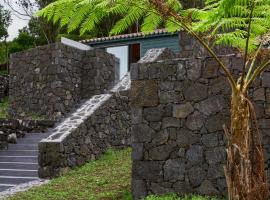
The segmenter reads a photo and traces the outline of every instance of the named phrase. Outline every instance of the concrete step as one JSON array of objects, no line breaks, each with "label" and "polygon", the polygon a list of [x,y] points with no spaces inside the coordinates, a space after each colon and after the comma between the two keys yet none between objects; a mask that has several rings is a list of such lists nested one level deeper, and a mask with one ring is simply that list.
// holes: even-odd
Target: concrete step
[{"label": "concrete step", "polygon": [[52,133],[27,133],[23,139],[25,138],[26,139],[42,139],[47,137]]},{"label": "concrete step", "polygon": [[38,144],[9,144],[8,149],[9,150],[38,150]]},{"label": "concrete step", "polygon": [[18,184],[34,181],[39,179],[36,177],[27,177],[11,176],[0,176],[0,184]]},{"label": "concrete step", "polygon": [[17,150],[19,151],[15,150],[6,150],[4,151],[0,151],[0,156],[38,156],[38,151],[36,150]]},{"label": "concrete step", "polygon": [[17,144],[36,144],[40,142],[43,138],[21,138],[17,139]]},{"label": "concrete step", "polygon": [[27,177],[38,177],[38,170],[33,170],[17,169],[0,169],[0,176],[12,176]]},{"label": "concrete step", "polygon": [[38,157],[36,156],[0,156],[0,162],[15,162],[30,163],[37,163],[38,161]]},{"label": "concrete step", "polygon": [[17,138],[17,144],[10,144],[7,150],[0,151],[0,192],[4,191],[19,184],[29,182],[40,179],[38,177],[38,144],[42,139],[46,138],[51,134],[47,133],[27,133],[24,138]]},{"label": "concrete step", "polygon": [[4,184],[0,184],[0,192],[2,192],[10,188],[15,186],[16,185],[6,184],[8,185]]},{"label": "concrete step", "polygon": [[38,164],[37,162],[33,163],[16,162],[0,162],[0,169],[20,169],[33,170],[37,170],[38,168]]}]

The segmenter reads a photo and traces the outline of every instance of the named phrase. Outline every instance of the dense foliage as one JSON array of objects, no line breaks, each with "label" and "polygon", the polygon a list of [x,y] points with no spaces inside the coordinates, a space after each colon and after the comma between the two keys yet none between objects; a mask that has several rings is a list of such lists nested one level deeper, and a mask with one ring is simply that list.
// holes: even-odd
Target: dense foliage
[{"label": "dense foliage", "polygon": [[11,22],[11,19],[10,12],[4,9],[2,5],[0,3],[0,41],[6,38],[8,35],[7,29]]},{"label": "dense foliage", "polygon": [[[193,29],[197,32],[207,32],[207,41],[214,41],[218,44],[224,44],[233,46],[244,50],[246,45],[248,25],[250,14],[250,7],[254,4],[252,12],[252,23],[250,28],[249,45],[249,52],[255,51],[260,42],[257,38],[267,33],[270,27],[270,2],[266,0],[242,1],[244,0],[207,0],[205,9],[197,9],[183,10],[183,5],[176,0],[167,0],[166,6],[173,9],[175,13],[184,19],[185,24],[189,29]],[[118,34],[124,32],[130,27],[140,22],[140,27],[141,31],[148,32],[160,27],[165,27],[169,31],[176,31],[183,27],[183,23],[181,24],[171,17],[163,18],[159,12],[151,5],[151,1],[147,0],[140,0],[136,1],[126,0],[96,0],[90,1],[80,0],[76,1],[70,0],[58,0],[50,5],[40,12],[40,15],[45,17],[55,23],[59,22],[62,27],[66,27],[69,32],[80,28],[80,33],[84,34],[87,32],[95,31],[106,18],[113,15],[122,18],[116,22],[112,20],[113,26],[110,32],[112,34]]]},{"label": "dense foliage", "polygon": [[[195,19],[199,20],[199,23],[195,24],[195,30],[201,32],[206,32],[210,34],[208,34],[209,40],[215,40],[217,44],[224,44],[236,47],[240,49],[245,50],[247,42],[246,38],[249,38],[249,51],[251,52],[256,50],[262,40],[259,39],[269,32],[270,28],[270,1],[266,0],[253,0],[249,1],[237,0],[207,0],[206,3],[206,7],[202,10],[196,10],[193,14]],[[248,33],[249,29],[251,31]],[[251,23],[248,22],[251,20]]]}]

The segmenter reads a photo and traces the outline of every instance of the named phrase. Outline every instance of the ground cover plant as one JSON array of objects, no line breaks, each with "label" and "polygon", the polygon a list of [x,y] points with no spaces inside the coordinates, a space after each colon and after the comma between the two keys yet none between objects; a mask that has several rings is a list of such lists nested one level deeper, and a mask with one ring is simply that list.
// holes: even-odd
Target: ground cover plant
[{"label": "ground cover plant", "polygon": [[82,200],[89,199],[87,200],[116,199],[124,199],[128,200],[131,199],[130,194],[131,172],[131,149],[125,149],[127,150],[115,151],[110,150],[97,161],[93,161],[80,168],[71,171],[64,176],[51,180],[49,184],[38,187],[35,187],[26,192],[19,193],[8,199],[11,200],[59,200]]},{"label": "ground cover plant", "polygon": [[[248,91],[251,85],[255,80],[266,68],[270,63],[263,49],[264,39],[270,29],[270,0],[206,0],[206,6],[202,9],[192,9],[184,10],[180,2],[176,0],[139,0],[135,1],[119,0],[103,0],[86,1],[82,0],[74,1],[59,0],[46,8],[39,14],[61,24],[71,31],[75,28],[80,28],[82,34],[96,28],[102,19],[112,14],[116,14],[122,17],[111,30],[111,34],[117,34],[123,32],[136,23],[141,22],[141,30],[145,32],[152,31],[159,27],[163,27],[172,32],[182,30],[187,32],[200,43],[203,48],[215,59],[219,66],[223,71],[231,87],[231,123],[229,128],[224,126],[224,131],[228,141],[227,148],[227,164],[225,168],[225,173],[228,189],[228,196],[230,200],[265,200],[268,196],[268,189],[265,171],[264,170],[264,160],[260,134],[257,124],[255,111],[252,103],[249,99]],[[235,79],[231,73],[228,66],[222,62],[212,48],[212,44],[220,44],[230,46],[237,48],[242,55],[244,60],[242,66],[239,66],[243,72]]]}]

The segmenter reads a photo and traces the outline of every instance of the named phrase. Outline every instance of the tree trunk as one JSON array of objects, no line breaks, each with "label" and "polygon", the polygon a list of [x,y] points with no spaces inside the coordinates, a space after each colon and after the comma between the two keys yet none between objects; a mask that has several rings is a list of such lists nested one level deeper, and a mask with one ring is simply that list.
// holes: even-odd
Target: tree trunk
[{"label": "tree trunk", "polygon": [[246,93],[239,92],[239,93],[232,96],[231,105],[231,127],[229,132],[224,126],[226,136],[228,141],[227,152],[227,164],[225,168],[225,173],[228,189],[228,194],[229,200],[268,200],[268,188],[266,176],[264,168],[264,161],[263,150],[259,131],[257,126],[256,115],[252,105],[248,99]]}]

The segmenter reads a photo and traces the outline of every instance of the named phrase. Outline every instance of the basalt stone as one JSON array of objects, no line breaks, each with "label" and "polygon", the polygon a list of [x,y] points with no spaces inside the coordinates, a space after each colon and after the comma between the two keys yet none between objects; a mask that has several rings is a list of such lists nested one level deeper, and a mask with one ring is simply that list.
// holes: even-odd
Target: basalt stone
[{"label": "basalt stone", "polygon": [[218,191],[209,180],[205,180],[201,185],[200,187],[196,189],[199,194],[211,196],[216,195],[219,193]]},{"label": "basalt stone", "polygon": [[174,86],[174,82],[170,81],[165,81],[160,83],[159,84],[159,89],[161,90],[168,91],[173,90]]},{"label": "basalt stone", "polygon": [[188,103],[178,105],[174,105],[173,108],[173,117],[180,118],[185,118],[194,111],[194,109],[192,105],[190,105],[192,104],[188,102]]},{"label": "basalt stone", "polygon": [[176,182],[173,186],[174,192],[175,190],[177,194],[182,196],[186,194],[189,194],[190,193],[192,189],[191,190],[190,184],[184,181],[180,181]]},{"label": "basalt stone", "polygon": [[169,159],[171,160],[167,160],[164,166],[164,180],[167,181],[173,182],[181,180],[183,181],[184,179],[185,169],[186,165],[184,160],[178,159]]},{"label": "basalt stone", "polygon": [[269,116],[270,116],[270,104],[266,104],[265,107],[265,114]]},{"label": "basalt stone", "polygon": [[222,111],[226,106],[226,104],[224,100],[224,97],[220,96],[213,96],[215,97],[211,97],[195,105],[195,108],[205,115],[209,115],[217,113]]},{"label": "basalt stone", "polygon": [[193,165],[202,163],[203,161],[203,150],[202,146],[198,145],[191,145],[189,149],[188,149],[186,153],[186,157],[189,163]]},{"label": "basalt stone", "polygon": [[154,147],[149,150],[149,159],[152,160],[162,161],[168,159],[170,156],[171,152],[175,151],[177,146],[176,143],[167,143],[169,144],[165,144],[160,146]]},{"label": "basalt stone", "polygon": [[211,134],[204,134],[201,139],[203,144],[207,147],[209,147],[209,148],[218,146],[219,142],[218,137],[219,136],[215,133]]},{"label": "basalt stone", "polygon": [[169,185],[166,187],[162,186],[165,184],[151,183],[150,188],[151,192],[155,194],[162,195],[169,194],[167,193],[172,193],[173,191],[170,185]]},{"label": "basalt stone", "polygon": [[165,117],[167,118],[163,118],[162,122],[162,126],[163,130],[164,128],[175,127],[181,127],[181,123],[179,119],[171,117]]},{"label": "basalt stone", "polygon": [[270,103],[270,89],[268,88],[265,89],[266,98],[266,102],[269,103]]},{"label": "basalt stone", "polygon": [[224,162],[226,158],[226,152],[224,147],[215,147],[215,148],[208,150],[206,150],[205,154],[206,160],[209,164],[213,164],[217,163]]},{"label": "basalt stone", "polygon": [[132,195],[134,200],[138,200],[147,196],[147,188],[146,184],[144,180],[137,180],[132,179]]},{"label": "basalt stone", "polygon": [[180,158],[184,158],[185,156],[185,148],[180,148],[178,151],[178,155]]},{"label": "basalt stone", "polygon": [[200,135],[196,134],[195,134],[191,131],[187,129],[183,128],[182,128],[177,131],[177,144],[181,147],[187,147],[193,144],[200,142]]},{"label": "basalt stone", "polygon": [[201,129],[202,125],[203,127],[204,122],[204,118],[202,114],[198,112],[194,112],[192,115],[188,116],[186,123],[187,128],[189,128],[191,130],[197,130]]},{"label": "basalt stone", "polygon": [[187,75],[190,80],[194,81],[198,79],[201,75],[201,61],[198,59],[190,59],[188,62],[187,67],[188,65],[187,70]]},{"label": "basalt stone", "polygon": [[210,58],[211,59],[206,59],[202,72],[202,77],[205,78],[212,78],[217,77],[218,73],[219,66],[218,66],[219,64],[214,59]]},{"label": "basalt stone", "polygon": [[[256,90],[255,90],[253,94],[253,100],[256,101],[265,101],[265,89],[264,88],[260,88]],[[269,77],[270,79],[270,76]]]},{"label": "basalt stone", "polygon": [[213,115],[209,117],[208,117],[206,121],[206,125],[205,126],[206,128],[210,133],[218,131],[223,130],[223,125],[226,124],[226,117],[225,117],[221,115]]},{"label": "basalt stone", "polygon": [[222,76],[223,77],[219,77],[210,81],[210,85],[209,89],[211,94],[218,94],[220,93],[228,95],[230,94],[230,86],[227,79],[226,78]]},{"label": "basalt stone", "polygon": [[194,166],[188,170],[188,174],[189,180],[193,187],[197,187],[198,186],[202,183],[206,176],[206,173],[204,169],[200,166]]},{"label": "basalt stone", "polygon": [[153,62],[161,60],[170,59],[175,58],[176,55],[174,53],[171,49],[165,48],[162,48],[158,49],[149,49],[144,56],[140,59],[139,63],[146,63]]},{"label": "basalt stone", "polygon": [[210,179],[215,179],[224,177],[224,171],[223,164],[216,164],[212,165],[209,165],[208,171],[207,173],[207,177]]},{"label": "basalt stone", "polygon": [[142,106],[156,106],[158,103],[158,89],[157,82],[152,80],[147,80],[149,81],[134,81],[132,82],[131,93],[131,104],[136,107],[137,106],[141,107]]},{"label": "basalt stone", "polygon": [[177,103],[181,102],[183,100],[183,96],[181,92],[171,91],[160,91],[159,94],[159,100],[161,104]]},{"label": "basalt stone", "polygon": [[132,160],[143,160],[143,156],[144,148],[143,143],[133,143],[132,146]]},{"label": "basalt stone", "polygon": [[130,68],[130,72],[131,80],[137,80],[138,78],[138,64],[136,63],[132,63]]},{"label": "basalt stone", "polygon": [[270,129],[270,119],[260,119],[258,120],[259,128],[264,129]]},{"label": "basalt stone", "polygon": [[227,193],[227,186],[226,179],[224,178],[220,178],[222,179],[218,179],[217,182],[217,187],[219,191],[220,191],[223,196],[225,196]]},{"label": "basalt stone", "polygon": [[143,114],[145,119],[150,122],[156,122],[161,120],[163,115],[163,108],[161,107],[149,107],[151,108],[146,108],[145,107],[144,112]]},{"label": "basalt stone", "polygon": [[184,95],[185,99],[189,101],[198,101],[202,100],[206,98],[208,94],[208,90],[207,86],[204,85],[199,83],[194,83],[196,84],[193,84],[185,90]]},{"label": "basalt stone", "polygon": [[185,66],[181,63],[178,63],[177,66],[176,79],[179,80],[185,80],[186,78],[186,72],[187,74]]},{"label": "basalt stone", "polygon": [[149,124],[151,128],[152,128],[156,131],[159,131],[161,129],[162,123],[163,122],[150,122],[150,124]]},{"label": "basalt stone", "polygon": [[160,131],[159,132],[154,134],[151,143],[152,144],[156,146],[157,146],[167,143],[167,142],[169,138],[169,130],[165,129]]},{"label": "basalt stone", "polygon": [[133,170],[133,176],[135,179],[139,179],[143,180],[144,179],[155,182],[158,182],[163,179],[163,176],[162,167],[164,163],[165,162],[155,161],[137,161],[133,163],[133,167],[132,172]]},{"label": "basalt stone", "polygon": [[155,132],[154,130],[147,125],[145,124],[140,124],[138,125],[133,125],[132,128],[132,134],[133,142],[140,142],[138,143],[145,142],[150,142],[152,138],[152,136]]},{"label": "basalt stone", "polygon": [[265,72],[261,75],[262,81],[262,86],[265,87],[269,88],[270,86],[270,73],[269,72]]}]

